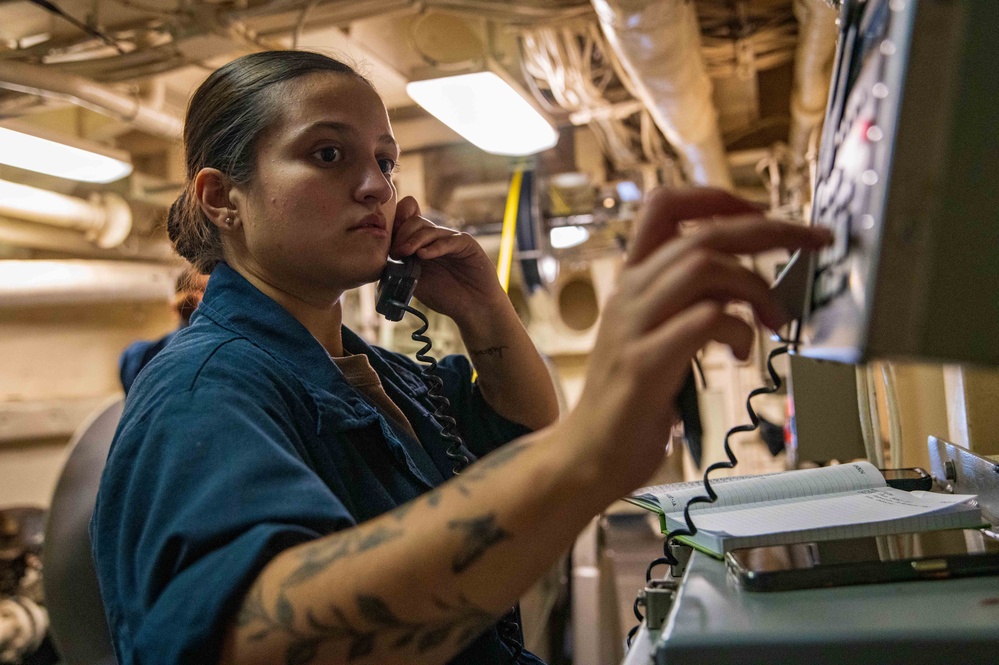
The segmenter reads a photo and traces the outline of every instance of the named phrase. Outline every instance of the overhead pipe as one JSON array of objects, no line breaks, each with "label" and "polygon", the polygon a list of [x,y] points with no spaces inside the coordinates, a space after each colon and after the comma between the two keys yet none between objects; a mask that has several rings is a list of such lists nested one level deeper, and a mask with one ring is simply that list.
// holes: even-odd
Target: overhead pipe
[{"label": "overhead pipe", "polygon": [[179,267],[136,262],[81,260],[1,260],[0,265],[0,308],[79,305],[101,303],[168,302],[174,297],[174,286]]},{"label": "overhead pipe", "polygon": [[37,250],[73,256],[77,258],[164,262],[176,261],[177,256],[170,242],[165,239],[156,239],[131,236],[127,242],[114,248],[102,249],[89,242],[78,232],[0,216],[0,243],[15,247]]},{"label": "overhead pipe", "polygon": [[151,134],[174,140],[181,139],[183,130],[183,121],[179,116],[144,103],[137,97],[125,94],[81,76],[55,71],[51,68],[7,60],[0,69],[0,88],[67,101],[116,118],[129,123],[138,129]]},{"label": "overhead pipe", "polygon": [[87,239],[102,248],[110,248],[121,244],[132,230],[131,208],[123,198],[113,193],[94,194],[90,201],[28,186],[0,180],[0,216],[4,216],[83,232]]},{"label": "overhead pipe", "polygon": [[791,125],[789,135],[789,146],[792,157],[796,164],[804,163],[812,135],[821,124],[824,118],[838,34],[837,11],[828,5],[825,0],[795,0],[793,10],[799,24],[799,38],[795,54],[794,77],[791,96]]},{"label": "overhead pipe", "polygon": [[656,124],[679,155],[684,174],[692,183],[732,189],[732,183],[712,95],[712,87],[701,53],[701,33],[693,2],[682,0],[591,0],[598,16],[602,31],[631,81],[635,93],[648,109]]}]

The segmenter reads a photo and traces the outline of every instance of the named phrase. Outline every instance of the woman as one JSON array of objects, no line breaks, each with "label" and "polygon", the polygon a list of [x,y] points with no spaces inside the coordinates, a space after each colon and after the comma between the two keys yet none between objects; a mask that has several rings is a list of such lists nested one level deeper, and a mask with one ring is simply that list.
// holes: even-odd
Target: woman
[{"label": "woman", "polygon": [[[212,278],[194,320],[150,365],[133,387],[108,461],[91,529],[102,592],[120,663],[474,663],[539,662],[495,627],[523,591],[555,561],[592,516],[648,478],[663,457],[663,441],[674,418],[672,403],[694,352],[712,337],[747,355],[753,331],[722,309],[731,300],[749,301],[763,322],[776,327],[781,317],[761,280],[741,267],[731,253],[818,246],[827,238],[811,230],[768,222],[755,215],[677,239],[678,219],[751,212],[746,204],[718,192],[659,193],[649,204],[619,291],[608,305],[579,408],[556,425],[556,399],[545,369],[496,279],[488,258],[471,238],[423,220],[413,198],[397,199],[391,176],[399,155],[384,106],[368,82],[336,60],[300,51],[246,55],[212,74],[191,100],[185,129],[188,187],[171,211],[170,232],[179,252]],[[377,279],[388,256],[421,258],[422,273],[416,294],[423,304],[456,320],[479,377],[473,385],[469,361],[453,356],[441,361],[445,390],[470,456],[481,458],[455,479],[416,364],[401,356],[370,347],[341,325],[340,296],[345,290]]]}]

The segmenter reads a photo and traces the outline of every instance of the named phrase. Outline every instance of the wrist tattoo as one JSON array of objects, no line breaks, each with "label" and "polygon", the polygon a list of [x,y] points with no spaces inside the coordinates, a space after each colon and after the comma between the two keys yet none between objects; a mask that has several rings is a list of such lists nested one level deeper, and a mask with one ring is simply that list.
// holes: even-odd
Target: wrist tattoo
[{"label": "wrist tattoo", "polygon": [[502,360],[503,351],[509,347],[505,345],[500,346],[494,346],[479,350],[473,350],[470,352],[472,356],[487,356],[491,357],[494,356]]}]

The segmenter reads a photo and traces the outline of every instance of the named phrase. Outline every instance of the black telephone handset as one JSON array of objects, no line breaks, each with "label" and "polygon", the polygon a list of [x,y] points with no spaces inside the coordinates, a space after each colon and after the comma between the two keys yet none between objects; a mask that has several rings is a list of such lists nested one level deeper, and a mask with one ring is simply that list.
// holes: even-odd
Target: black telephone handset
[{"label": "black telephone handset", "polygon": [[420,262],[414,255],[399,261],[389,259],[384,269],[377,287],[377,294],[376,311],[391,321],[401,321],[406,311],[399,305],[408,306],[413,296],[420,273]]}]

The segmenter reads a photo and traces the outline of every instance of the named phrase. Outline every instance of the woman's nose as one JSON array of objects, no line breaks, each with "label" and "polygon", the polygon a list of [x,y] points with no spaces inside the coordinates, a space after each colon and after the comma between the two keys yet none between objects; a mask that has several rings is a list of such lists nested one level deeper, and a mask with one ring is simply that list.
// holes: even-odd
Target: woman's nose
[{"label": "woman's nose", "polygon": [[356,190],[356,198],[362,201],[371,200],[376,201],[380,205],[389,201],[394,192],[394,188],[388,175],[382,170],[378,160],[372,160],[364,168]]}]

